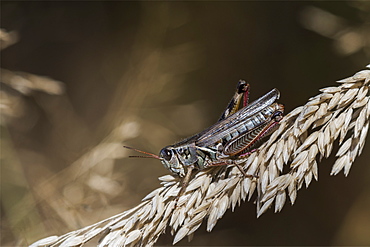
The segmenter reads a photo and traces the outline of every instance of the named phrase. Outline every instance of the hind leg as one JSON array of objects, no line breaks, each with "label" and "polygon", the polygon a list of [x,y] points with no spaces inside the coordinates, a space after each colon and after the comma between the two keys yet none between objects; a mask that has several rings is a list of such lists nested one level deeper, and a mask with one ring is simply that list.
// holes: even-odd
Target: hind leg
[{"label": "hind leg", "polygon": [[237,86],[236,91],[233,97],[230,101],[225,110],[222,114],[218,121],[220,121],[226,118],[240,109],[248,105],[249,94],[249,90],[250,86],[246,81],[242,80],[240,80]]}]

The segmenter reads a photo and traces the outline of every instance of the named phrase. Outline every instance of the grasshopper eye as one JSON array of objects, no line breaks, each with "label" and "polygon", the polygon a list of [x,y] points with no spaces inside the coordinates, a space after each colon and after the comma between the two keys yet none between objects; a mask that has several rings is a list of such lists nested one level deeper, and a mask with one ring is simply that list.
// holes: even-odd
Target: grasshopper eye
[{"label": "grasshopper eye", "polygon": [[165,160],[170,161],[172,156],[172,154],[171,150],[167,149],[168,148],[163,148],[160,152],[160,156],[164,158]]}]

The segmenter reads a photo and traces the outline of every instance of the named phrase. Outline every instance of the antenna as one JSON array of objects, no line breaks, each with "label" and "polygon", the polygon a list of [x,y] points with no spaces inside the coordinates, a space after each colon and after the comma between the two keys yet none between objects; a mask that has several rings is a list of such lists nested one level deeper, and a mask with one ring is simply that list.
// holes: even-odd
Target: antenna
[{"label": "antenna", "polygon": [[143,153],[148,155],[150,156],[128,156],[131,158],[153,158],[162,160],[162,158],[157,155],[147,152],[131,147],[127,146],[122,146],[125,148],[136,151],[137,152]]}]

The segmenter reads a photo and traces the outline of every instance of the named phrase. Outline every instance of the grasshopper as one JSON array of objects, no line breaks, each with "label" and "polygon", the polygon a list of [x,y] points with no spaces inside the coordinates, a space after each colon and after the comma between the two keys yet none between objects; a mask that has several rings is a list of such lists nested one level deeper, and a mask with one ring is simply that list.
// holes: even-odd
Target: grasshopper
[{"label": "grasshopper", "polygon": [[125,147],[148,155],[150,156],[129,156],[132,157],[146,157],[159,159],[164,166],[172,173],[183,179],[181,188],[178,197],[184,192],[190,180],[194,170],[202,170],[209,167],[224,165],[235,165],[245,177],[257,177],[253,175],[246,174],[240,165],[236,163],[236,160],[247,156],[256,150],[256,145],[275,130],[283,116],[284,106],[275,102],[279,97],[281,93],[275,88],[250,104],[248,104],[250,85],[243,80],[239,80],[237,87],[236,92],[219,119],[215,124],[199,133],[177,143],[165,147],[160,151],[159,156],[129,147]]}]

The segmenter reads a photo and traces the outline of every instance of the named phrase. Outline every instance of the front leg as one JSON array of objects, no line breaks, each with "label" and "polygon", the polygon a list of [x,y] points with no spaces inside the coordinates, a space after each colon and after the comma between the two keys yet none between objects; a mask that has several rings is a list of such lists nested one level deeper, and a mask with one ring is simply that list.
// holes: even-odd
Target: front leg
[{"label": "front leg", "polygon": [[[187,172],[184,178],[181,182],[181,188],[176,198],[176,201],[183,195],[190,181],[192,173],[192,170],[195,168],[192,166],[188,166],[187,171]],[[177,205],[177,202],[176,203]]]}]

